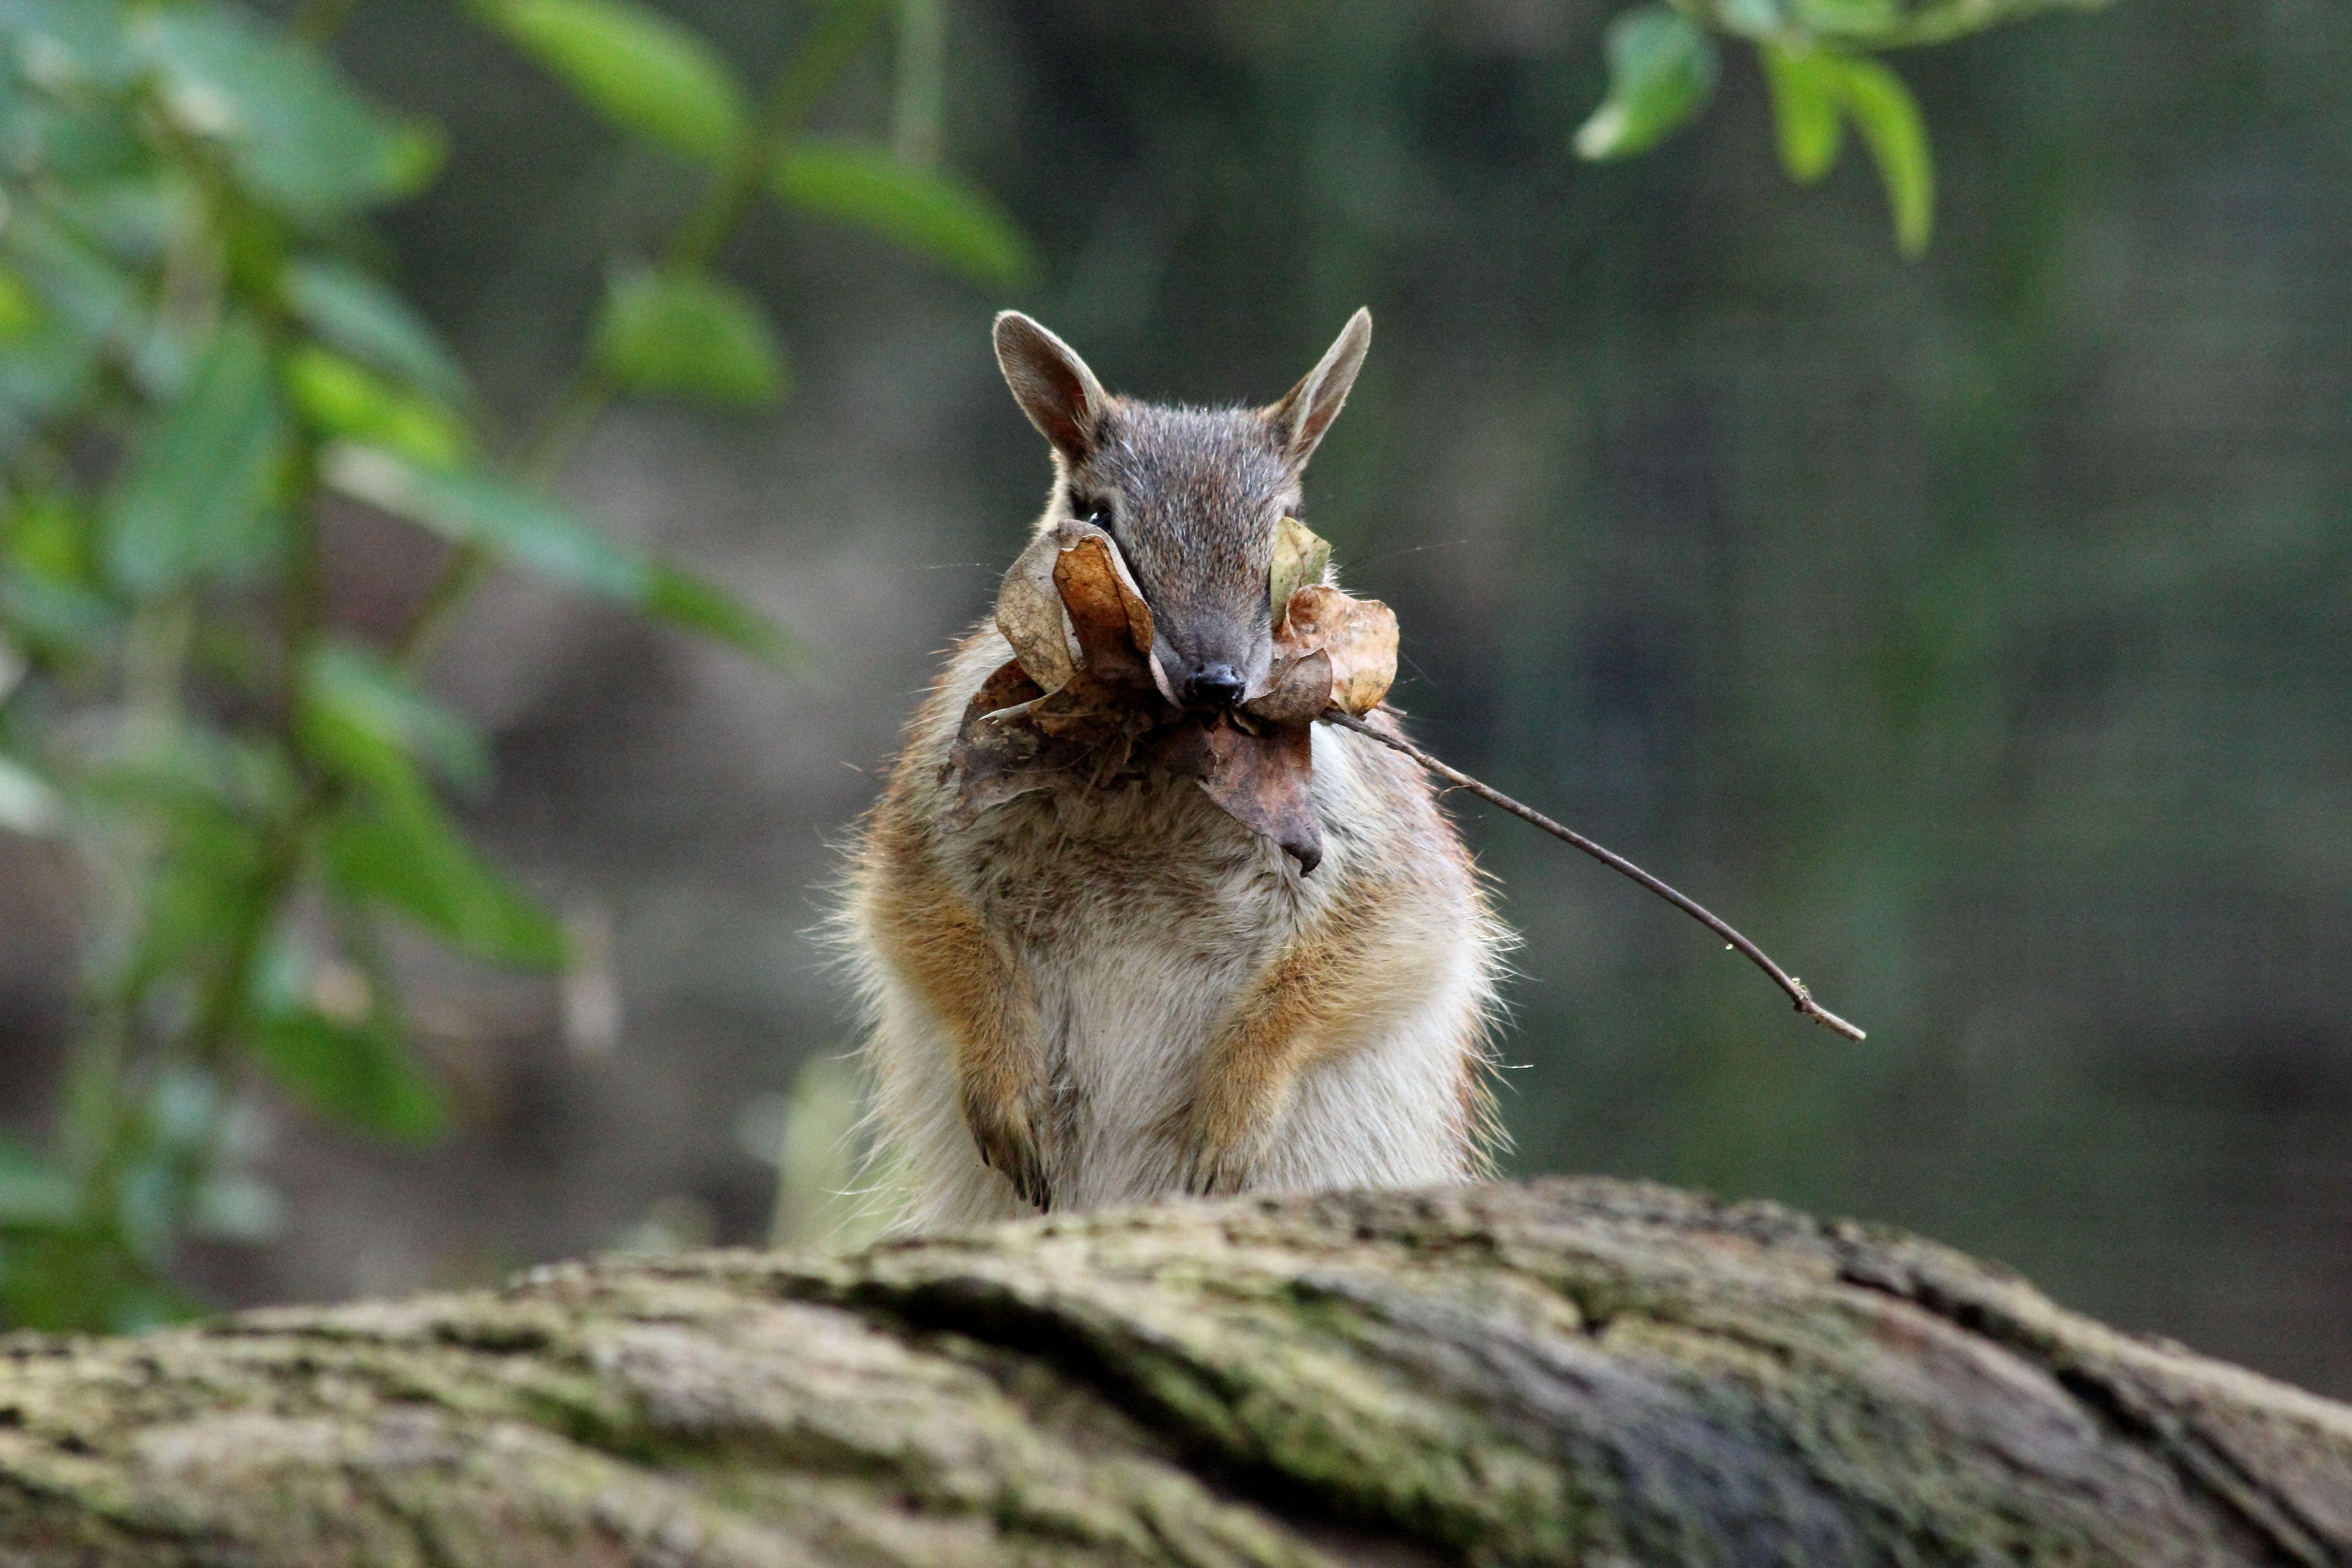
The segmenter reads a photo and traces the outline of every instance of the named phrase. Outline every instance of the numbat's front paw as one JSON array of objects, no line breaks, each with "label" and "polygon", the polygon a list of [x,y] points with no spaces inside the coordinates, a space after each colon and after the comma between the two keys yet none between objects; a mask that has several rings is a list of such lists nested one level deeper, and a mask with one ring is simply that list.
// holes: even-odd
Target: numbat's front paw
[{"label": "numbat's front paw", "polygon": [[1265,1139],[1261,1131],[1223,1129],[1197,1112],[1189,1119],[1180,1176],[1184,1192],[1197,1196],[1232,1195],[1244,1189]]},{"label": "numbat's front paw", "polygon": [[1231,1152],[1196,1149],[1188,1155],[1182,1175],[1183,1190],[1192,1195],[1203,1196],[1231,1195],[1242,1191],[1247,1180],[1248,1169],[1245,1163],[1232,1157]]},{"label": "numbat's front paw", "polygon": [[962,1109],[982,1163],[1004,1175],[1023,1200],[1042,1211],[1052,1208],[1052,1194],[1042,1146],[1042,1131],[1045,1122],[1045,1096],[1041,1093],[984,1105],[967,1099]]}]

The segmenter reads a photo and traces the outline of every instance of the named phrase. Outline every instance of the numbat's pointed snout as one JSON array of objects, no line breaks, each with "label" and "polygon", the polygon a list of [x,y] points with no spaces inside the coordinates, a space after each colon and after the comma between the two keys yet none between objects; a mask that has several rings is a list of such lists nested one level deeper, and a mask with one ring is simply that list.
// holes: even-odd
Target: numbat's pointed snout
[{"label": "numbat's pointed snout", "polygon": [[1193,705],[1223,710],[1238,706],[1246,688],[1243,677],[1229,664],[1210,664],[1191,674],[1184,682],[1183,695],[1186,701]]}]

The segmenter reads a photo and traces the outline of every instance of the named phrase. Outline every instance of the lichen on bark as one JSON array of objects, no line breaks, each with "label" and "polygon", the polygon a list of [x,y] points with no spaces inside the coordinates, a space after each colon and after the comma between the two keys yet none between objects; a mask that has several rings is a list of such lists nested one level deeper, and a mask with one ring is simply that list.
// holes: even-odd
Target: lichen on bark
[{"label": "lichen on bark", "polygon": [[2352,1557],[2352,1410],[2062,1310],[2001,1270],[1903,1236],[1639,1185],[1588,1181],[1157,1207],[886,1244],[850,1257],[730,1252],[536,1269],[501,1290],[385,1304],[265,1311],[130,1340],[0,1339],[0,1564],[681,1564],[1537,1563],[2330,1563]]}]

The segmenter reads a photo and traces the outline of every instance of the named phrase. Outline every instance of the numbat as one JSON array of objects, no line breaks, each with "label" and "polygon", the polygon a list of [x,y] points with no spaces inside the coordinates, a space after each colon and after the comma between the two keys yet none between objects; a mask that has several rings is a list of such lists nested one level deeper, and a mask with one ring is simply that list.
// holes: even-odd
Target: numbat
[{"label": "numbat", "polygon": [[911,1191],[906,1224],[926,1227],[1194,1194],[1435,1184],[1482,1174],[1494,1132],[1486,1038],[1505,942],[1470,859],[1420,768],[1363,736],[1312,721],[1327,706],[1362,714],[1393,674],[1394,625],[1384,609],[1337,592],[1319,542],[1299,524],[1301,472],[1342,405],[1370,343],[1370,314],[1360,310],[1316,367],[1273,405],[1209,411],[1113,397],[1064,342],[1022,314],[997,318],[994,348],[1015,400],[1051,446],[1055,480],[1032,544],[1008,575],[995,618],[961,642],[910,725],[902,753],[856,846],[845,924],[873,1015],[866,1047],[883,1162]]}]

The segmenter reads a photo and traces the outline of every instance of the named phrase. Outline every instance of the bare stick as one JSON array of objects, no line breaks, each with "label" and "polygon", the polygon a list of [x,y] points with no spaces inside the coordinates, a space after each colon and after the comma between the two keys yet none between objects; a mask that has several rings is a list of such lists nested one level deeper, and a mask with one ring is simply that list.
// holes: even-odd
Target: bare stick
[{"label": "bare stick", "polygon": [[1785,972],[1757,945],[1703,906],[1628,860],[1537,811],[1449,765],[1402,738],[1388,733],[1335,707],[1320,715],[1321,721],[1360,733],[1413,760],[1431,773],[1550,834],[1633,879],[1703,923],[1762,970],[1793,1001],[1796,1011],[1838,1034],[1856,1042],[1866,1038],[1864,1030],[1818,1005],[1801,981]]}]

